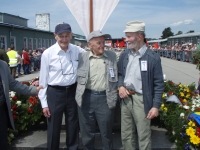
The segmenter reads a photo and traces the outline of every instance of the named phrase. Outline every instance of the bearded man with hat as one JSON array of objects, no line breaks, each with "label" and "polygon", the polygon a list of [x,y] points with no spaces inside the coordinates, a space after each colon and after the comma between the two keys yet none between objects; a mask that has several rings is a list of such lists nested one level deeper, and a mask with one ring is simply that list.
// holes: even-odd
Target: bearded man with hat
[{"label": "bearded man with hat", "polygon": [[128,48],[121,53],[118,64],[118,75],[119,79],[118,83],[119,95],[121,99],[121,133],[122,143],[125,150],[132,150],[137,148],[136,139],[138,139],[139,150],[151,150],[151,130],[150,126],[151,120],[159,115],[159,109],[162,101],[162,94],[164,90],[164,84],[163,75],[160,57],[153,51],[147,48],[144,42],[145,36],[145,23],[141,21],[132,21],[127,23],[126,28],[124,31],[126,36],[126,41],[128,44]]},{"label": "bearded man with hat", "polygon": [[105,44],[105,39],[112,37],[108,34],[103,34],[101,31],[97,30],[90,33],[87,39],[90,50],[89,52],[79,54],[79,62],[77,76],[77,80],[76,99],[78,106],[78,111],[80,128],[83,146],[83,150],[93,150],[96,148],[94,147],[96,128],[96,121],[100,131],[102,142],[102,150],[113,150],[112,137],[112,127],[114,119],[114,109],[116,105],[117,97],[117,83],[118,79],[117,72],[117,63],[116,54],[113,52],[108,50],[104,50]]},{"label": "bearded man with hat", "polygon": [[47,133],[47,150],[59,150],[60,135],[61,125],[63,116],[63,112],[65,115],[65,123],[67,135],[66,140],[66,145],[68,150],[77,150],[79,142],[78,143],[79,135],[78,118],[77,105],[75,99],[76,86],[76,82],[78,62],[78,57],[79,53],[85,52],[85,50],[78,46],[71,44],[70,41],[72,38],[72,33],[71,26],[65,23],[63,24],[59,24],[55,27],[55,31],[54,35],[57,42],[53,45],[44,51],[42,55],[41,62],[40,76],[39,83],[45,88],[39,91],[39,96],[43,110],[43,114],[47,119],[48,128]]}]

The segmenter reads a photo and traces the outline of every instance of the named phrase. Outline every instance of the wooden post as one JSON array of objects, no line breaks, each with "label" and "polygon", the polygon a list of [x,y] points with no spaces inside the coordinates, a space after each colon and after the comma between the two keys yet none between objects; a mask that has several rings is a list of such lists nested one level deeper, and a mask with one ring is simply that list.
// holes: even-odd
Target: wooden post
[{"label": "wooden post", "polygon": [[94,31],[93,30],[93,0],[90,0],[90,32]]}]

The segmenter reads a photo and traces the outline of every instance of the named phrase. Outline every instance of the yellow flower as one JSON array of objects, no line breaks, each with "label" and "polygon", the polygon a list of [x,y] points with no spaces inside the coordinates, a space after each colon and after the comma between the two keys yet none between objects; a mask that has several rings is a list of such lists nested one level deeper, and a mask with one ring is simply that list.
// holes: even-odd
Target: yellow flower
[{"label": "yellow flower", "polygon": [[193,121],[189,121],[188,124],[189,126],[194,127],[195,125],[195,123]]},{"label": "yellow flower", "polygon": [[188,94],[190,91],[188,87],[187,90]]},{"label": "yellow flower", "polygon": [[182,84],[179,84],[179,87],[182,88]]},{"label": "yellow flower", "polygon": [[191,136],[195,134],[195,130],[191,127],[187,128],[189,129],[186,129],[186,134],[189,136]]},{"label": "yellow flower", "polygon": [[189,92],[186,96],[186,98],[189,98],[190,96]]},{"label": "yellow flower", "polygon": [[180,92],[180,96],[183,97],[184,97],[184,93],[182,92]]},{"label": "yellow flower", "polygon": [[196,145],[200,143],[200,138],[198,136],[194,135],[190,137],[190,142]]},{"label": "yellow flower", "polygon": [[166,97],[164,92],[162,95],[162,98],[165,98]]},{"label": "yellow flower", "polygon": [[183,102],[186,103],[188,101],[185,99],[183,99]]},{"label": "yellow flower", "polygon": [[168,108],[166,107],[162,108],[165,109],[163,110],[167,112]]},{"label": "yellow flower", "polygon": [[162,109],[164,106],[164,104],[161,104]]}]

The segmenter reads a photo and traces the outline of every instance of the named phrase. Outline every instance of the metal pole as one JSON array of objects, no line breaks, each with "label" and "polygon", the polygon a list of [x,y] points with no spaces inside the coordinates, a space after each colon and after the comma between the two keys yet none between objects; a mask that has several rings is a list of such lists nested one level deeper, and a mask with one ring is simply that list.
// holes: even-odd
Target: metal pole
[{"label": "metal pole", "polygon": [[90,0],[90,32],[94,31],[93,30],[93,0]]}]

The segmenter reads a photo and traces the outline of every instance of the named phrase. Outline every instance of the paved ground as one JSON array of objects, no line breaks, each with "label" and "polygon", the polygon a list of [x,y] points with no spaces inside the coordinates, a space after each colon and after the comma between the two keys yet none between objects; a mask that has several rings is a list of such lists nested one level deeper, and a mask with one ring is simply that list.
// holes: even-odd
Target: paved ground
[{"label": "paved ground", "polygon": [[[167,58],[161,58],[163,70],[163,72],[165,75],[167,80],[171,80],[176,83],[189,84],[193,82],[198,83],[199,76],[199,72],[194,64],[187,63],[169,59]],[[27,136],[20,137],[15,140],[11,146],[11,149],[24,150],[42,149],[46,149],[46,129],[42,130],[35,130],[28,132]],[[152,126],[152,146],[154,150],[166,150],[175,149],[175,144],[173,143],[169,142],[168,138],[165,134],[166,132],[164,129]],[[119,131],[113,133],[113,137],[114,141],[113,145],[115,150],[122,150],[123,148],[121,142],[120,134]],[[32,74],[28,75],[23,75],[16,79],[19,81],[27,81],[39,76],[39,72],[33,72]],[[60,149],[66,149],[65,144],[65,132],[62,131],[61,134],[60,145]],[[95,145],[96,149],[102,149],[100,136],[98,132],[96,135]],[[80,145],[79,149],[82,149],[81,138],[80,139]]]}]

